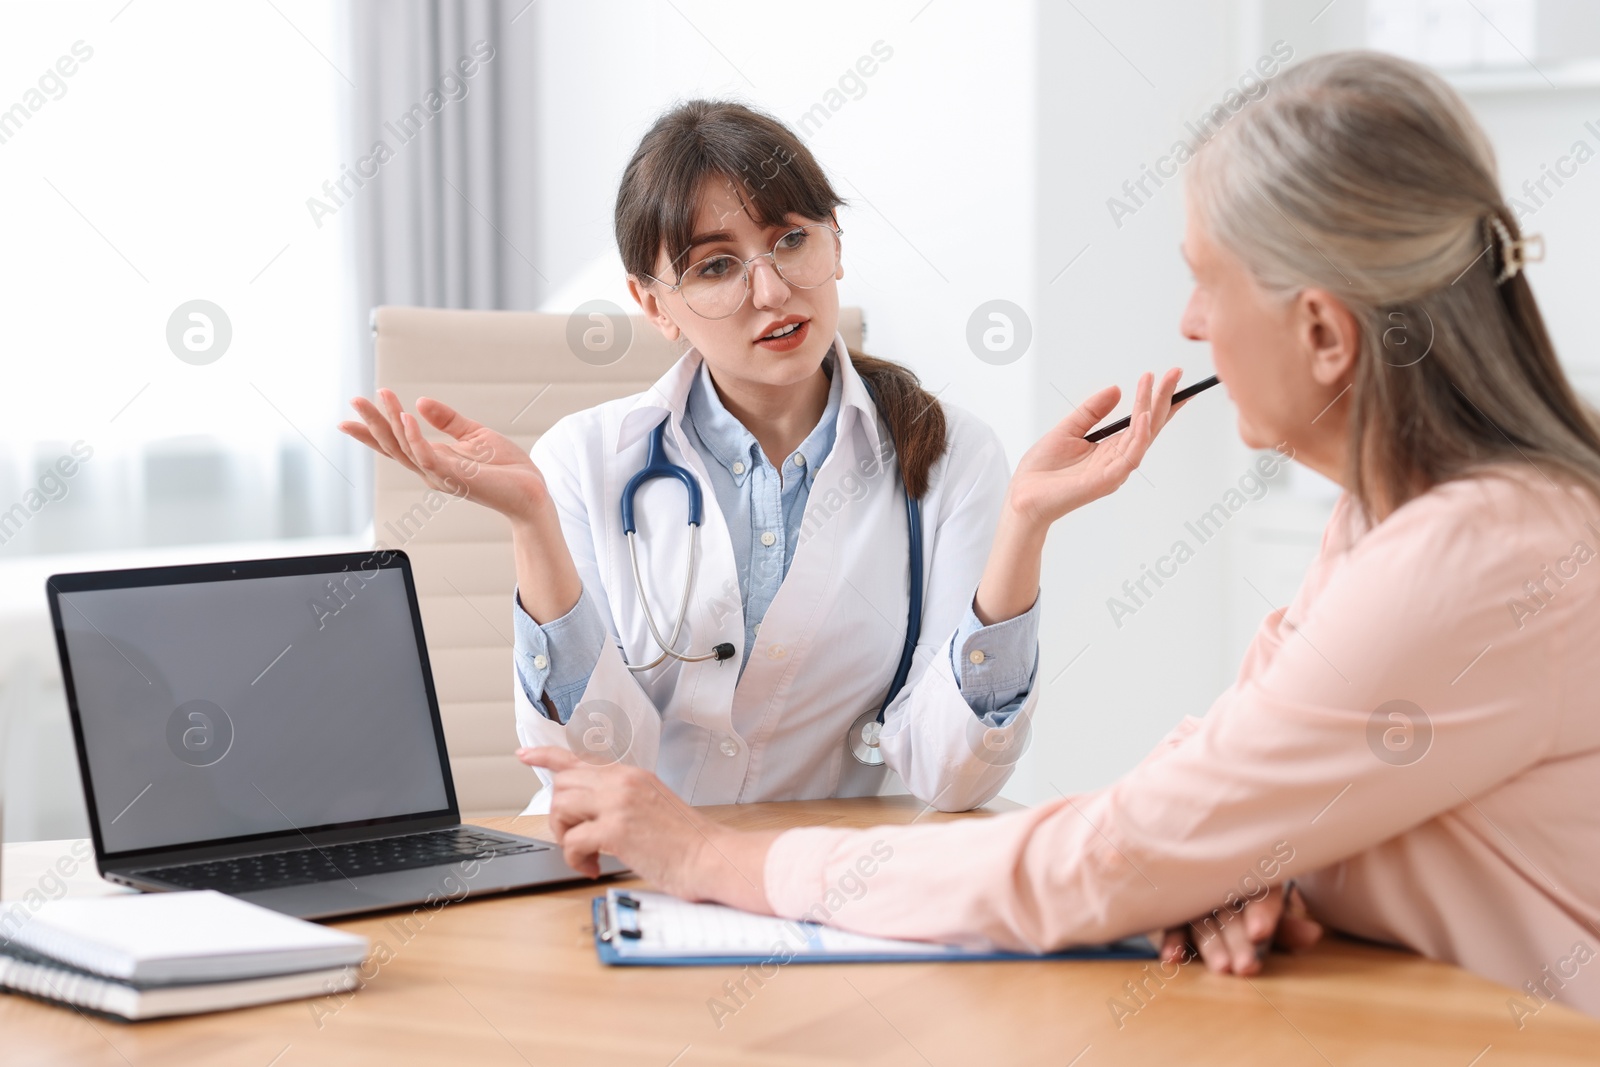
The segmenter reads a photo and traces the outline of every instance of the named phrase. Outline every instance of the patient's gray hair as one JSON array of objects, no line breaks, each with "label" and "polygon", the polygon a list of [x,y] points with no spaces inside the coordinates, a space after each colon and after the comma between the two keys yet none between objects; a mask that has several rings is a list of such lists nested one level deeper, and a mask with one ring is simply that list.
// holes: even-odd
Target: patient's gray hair
[{"label": "patient's gray hair", "polygon": [[1468,476],[1494,463],[1523,463],[1586,486],[1600,496],[1600,419],[1576,394],[1557,359],[1525,273],[1510,271],[1523,235],[1497,184],[1494,151],[1462,99],[1440,76],[1414,63],[1376,52],[1343,52],[1314,57],[1282,73],[1266,97],[1244,110],[1199,152],[1191,168],[1189,200],[1207,234],[1244,263],[1264,288],[1289,294],[1311,286],[1323,289],[1345,304],[1361,323],[1361,346],[1351,390],[1348,484],[1367,512],[1385,513],[1441,482]]}]

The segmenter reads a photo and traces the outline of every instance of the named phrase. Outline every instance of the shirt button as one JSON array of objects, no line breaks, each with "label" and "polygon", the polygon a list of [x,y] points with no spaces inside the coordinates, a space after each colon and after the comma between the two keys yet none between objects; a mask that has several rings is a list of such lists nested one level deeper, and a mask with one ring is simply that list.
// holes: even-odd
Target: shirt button
[{"label": "shirt button", "polygon": [[783,658],[786,654],[786,648],[780,644],[774,644],[768,647],[767,655],[769,659],[777,660]]},{"label": "shirt button", "polygon": [[737,461],[732,464],[732,472],[736,475],[742,475],[746,468],[744,463],[740,461]]},{"label": "shirt button", "polygon": [[776,538],[772,532],[763,532],[760,539],[763,546],[771,547],[775,544]]},{"label": "shirt button", "polygon": [[798,467],[805,467],[805,459],[803,454],[797,453],[792,458],[793,464]]},{"label": "shirt button", "polygon": [[969,655],[969,661],[975,665],[982,664],[986,657],[984,652],[980,650],[974,650]]},{"label": "shirt button", "polygon": [[725,738],[720,743],[719,748],[723,755],[730,757],[736,757],[739,751],[739,748],[736,742],[730,738]]},{"label": "shirt button", "polygon": [[548,658],[543,655],[536,655],[532,661],[536,669],[543,670],[547,668],[549,663]]}]

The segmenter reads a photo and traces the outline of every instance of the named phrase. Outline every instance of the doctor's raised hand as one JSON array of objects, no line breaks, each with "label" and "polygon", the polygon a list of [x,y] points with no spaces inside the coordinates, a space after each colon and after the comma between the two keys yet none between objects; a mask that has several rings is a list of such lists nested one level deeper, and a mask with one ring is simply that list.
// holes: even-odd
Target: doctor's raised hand
[{"label": "doctor's raised hand", "polygon": [[536,621],[550,621],[568,612],[582,593],[582,584],[566,544],[544,478],[528,454],[507,437],[468,418],[436,399],[421,397],[416,410],[432,427],[448,435],[448,441],[437,443],[426,440],[416,417],[404,411],[398,396],[388,389],[379,389],[376,404],[363,397],[351,402],[362,421],[340,423],[339,430],[417,474],[432,489],[487,506],[511,520],[518,578],[523,607]]},{"label": "doctor's raised hand", "polygon": [[1182,371],[1169,369],[1157,390],[1149,373],[1139,377],[1129,427],[1095,444],[1085,440],[1087,434],[1116,408],[1122,393],[1115,384],[1099,390],[1042,436],[1023,457],[1012,475],[989,558],[974,604],[978,618],[985,623],[1010,618],[1028,609],[1037,593],[1044,540],[1052,523],[1062,516],[1119,488],[1140,464],[1151,443],[1175,411],[1172,401]]}]

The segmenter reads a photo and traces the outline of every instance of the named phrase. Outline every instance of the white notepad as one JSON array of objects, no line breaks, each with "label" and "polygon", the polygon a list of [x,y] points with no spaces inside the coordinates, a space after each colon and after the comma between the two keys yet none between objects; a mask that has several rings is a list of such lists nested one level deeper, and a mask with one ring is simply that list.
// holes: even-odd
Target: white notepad
[{"label": "white notepad", "polygon": [[49,901],[31,915],[15,912],[0,919],[0,935],[28,950],[94,974],[147,985],[238,980],[359,964],[369,950],[367,938],[300,920],[209,890]]}]

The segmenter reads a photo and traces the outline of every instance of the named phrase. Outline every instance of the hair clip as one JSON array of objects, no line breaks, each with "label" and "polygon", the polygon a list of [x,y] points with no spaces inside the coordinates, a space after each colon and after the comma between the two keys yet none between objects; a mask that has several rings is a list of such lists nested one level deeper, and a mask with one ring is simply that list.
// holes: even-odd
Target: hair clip
[{"label": "hair clip", "polygon": [[1545,252],[1545,245],[1542,233],[1513,239],[1507,226],[1498,214],[1490,214],[1487,218],[1499,246],[1502,267],[1495,284],[1502,284],[1518,274],[1528,263],[1543,261]]}]

